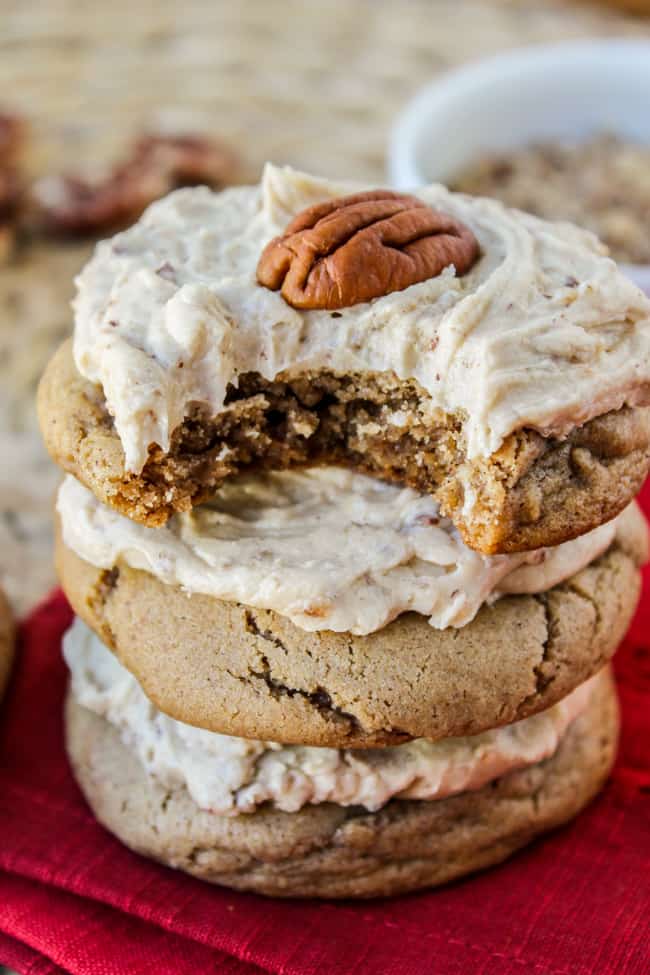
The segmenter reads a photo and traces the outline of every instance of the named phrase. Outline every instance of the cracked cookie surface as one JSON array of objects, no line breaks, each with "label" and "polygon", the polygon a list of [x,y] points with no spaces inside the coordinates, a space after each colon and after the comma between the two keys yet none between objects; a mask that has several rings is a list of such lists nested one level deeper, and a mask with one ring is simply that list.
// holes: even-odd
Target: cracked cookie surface
[{"label": "cracked cookie surface", "polygon": [[558,701],[603,666],[620,643],[636,606],[640,584],[639,566],[647,558],[647,528],[641,513],[621,528],[608,552],[568,580],[539,596],[509,596],[481,609],[473,621],[461,629],[434,630],[423,617],[409,612],[367,637],[328,631],[307,633],[277,614],[197,595],[164,584],[148,573],[121,565],[103,571],[80,559],[58,539],[57,558],[60,581],[75,611],[119,657],[158,708],[180,721],[225,734],[282,742],[337,747],[362,747],[399,743],[414,737],[440,738],[472,734],[526,717]]},{"label": "cracked cookie surface", "polygon": [[573,817],[601,789],[614,761],[618,730],[618,707],[609,668],[603,672],[588,708],[568,729],[556,753],[544,762],[509,774],[482,789],[434,801],[391,800],[382,810],[372,814],[361,808],[324,804],[289,813],[263,808],[252,814],[225,817],[199,809],[184,788],[169,792],[155,782],[122,742],[117,731],[105,720],[68,698],[66,715],[67,747],[76,777],[98,820],[133,850],[211,882],[274,896],[368,897],[389,895],[440,884],[499,862],[543,832],[556,827]]},{"label": "cracked cookie surface", "polygon": [[46,445],[54,460],[88,487],[100,500],[136,521],[155,526],[207,499],[224,480],[238,472],[328,463],[339,464],[432,494],[460,531],[467,546],[488,554],[551,546],[587,532],[618,514],[638,492],[650,464],[650,408],[625,408],[602,415],[573,430],[566,439],[545,438],[530,429],[510,434],[495,455],[470,462],[466,459],[460,419],[428,408],[425,393],[414,381],[401,382],[387,374],[367,374],[362,377],[306,373],[269,383],[254,374],[243,376],[223,411],[214,418],[195,410],[174,433],[169,453],[153,447],[141,474],[125,471],[124,453],[100,391],[76,372],[70,342],[64,344],[47,367],[39,389],[39,418]]}]

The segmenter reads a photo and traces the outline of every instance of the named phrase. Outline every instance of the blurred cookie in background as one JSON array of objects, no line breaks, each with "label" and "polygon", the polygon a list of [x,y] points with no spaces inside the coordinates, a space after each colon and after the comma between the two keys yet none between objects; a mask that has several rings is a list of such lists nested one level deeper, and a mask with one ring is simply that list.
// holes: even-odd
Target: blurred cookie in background
[{"label": "blurred cookie in background", "polygon": [[[153,122],[140,130],[121,131],[117,126],[106,146],[97,147],[88,135],[86,149],[61,161],[52,151],[37,115],[32,119],[5,103],[0,105],[0,445],[5,463],[0,474],[0,567],[3,583],[17,615],[25,612],[52,587],[50,504],[58,476],[47,460],[36,432],[34,401],[37,382],[53,352],[70,333],[74,276],[88,259],[97,237],[136,218],[150,200],[178,185],[196,181],[220,186],[244,176],[238,160],[229,147],[201,124],[186,126],[179,120]],[[58,129],[61,143],[69,130]]]},{"label": "blurred cookie in background", "polygon": [[237,156],[227,145],[204,134],[155,132],[146,133],[135,142],[128,156],[111,168],[104,168],[98,173],[70,173],[42,177],[32,188],[31,203],[38,229],[55,235],[79,237],[97,236],[112,230],[128,226],[137,219],[149,204],[179,187],[203,185],[219,190],[239,180],[241,165]]}]

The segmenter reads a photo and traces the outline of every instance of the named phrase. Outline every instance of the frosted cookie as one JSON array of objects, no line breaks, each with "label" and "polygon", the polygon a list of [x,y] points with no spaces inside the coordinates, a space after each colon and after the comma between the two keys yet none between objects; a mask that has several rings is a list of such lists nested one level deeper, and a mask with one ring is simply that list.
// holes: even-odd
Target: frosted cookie
[{"label": "frosted cookie", "polygon": [[0,588],[0,696],[3,694],[9,679],[14,655],[15,631],[12,611],[3,592]]},{"label": "frosted cookie", "polygon": [[103,500],[136,520],[155,526],[208,497],[225,479],[244,470],[336,463],[433,494],[473,548],[488,553],[522,550],[555,544],[590,530],[618,513],[635,495],[648,468],[650,446],[650,302],[615,266],[592,235],[565,224],[549,224],[489,200],[466,197],[432,185],[408,197],[381,190],[349,195],[353,187],[317,180],[291,170],[267,167],[261,185],[213,193],[204,189],[181,191],[152,206],[137,225],[100,246],[78,280],[73,347],[63,346],[46,371],[39,394],[41,424],[50,454]]},{"label": "frosted cookie", "polygon": [[209,881],[278,896],[365,897],[392,894],[438,884],[498,862],[542,832],[563,823],[578,812],[602,786],[614,758],[618,726],[616,700],[610,675],[605,670],[545,713],[473,738],[460,738],[434,743],[425,741],[355,753],[343,750],[293,747],[230,738],[183,726],[156,712],[134,680],[96,640],[89,653],[77,622],[66,638],[64,651],[73,675],[66,716],[67,748],[78,781],[98,819],[132,849]]},{"label": "frosted cookie", "polygon": [[[186,589],[167,581],[173,555],[182,569],[184,553],[165,549],[173,529],[148,529],[128,524],[128,534],[120,536],[120,517],[90,502],[90,514],[72,491],[76,531],[66,537],[85,557],[57,539],[58,576],[74,609],[111,647],[160,709],[183,722],[226,734],[324,746],[366,746],[397,743],[412,737],[440,738],[478,733],[497,724],[513,722],[552,705],[603,666],[623,637],[639,596],[639,566],[647,557],[647,529],[638,508],[632,507],[615,521],[613,535],[580,539],[582,566],[569,542],[566,567],[554,552],[546,562],[518,566],[498,584],[519,594],[501,596],[485,588],[496,570],[492,560],[467,552],[482,564],[468,569],[448,539],[448,563],[437,588],[426,576],[437,568],[429,563],[399,565],[382,580],[367,578],[361,562],[357,584],[342,576],[341,600],[330,590],[332,602],[323,618],[298,612],[292,621],[286,614],[289,590],[277,584],[277,577],[291,585],[291,546],[275,568],[263,560],[256,592],[278,608],[264,609]],[[232,514],[221,522],[223,536],[231,538],[237,556],[223,566],[226,578],[246,569],[251,587],[256,568]],[[385,626],[386,612],[396,610],[395,592],[402,585],[401,599],[418,594],[427,613],[403,612]],[[377,630],[361,635],[328,629],[329,619],[375,623]],[[237,509],[253,536],[252,549],[268,553],[273,535],[255,534],[251,512]],[[310,554],[328,560],[299,520],[292,528],[302,537],[303,565]],[[191,543],[190,523],[199,517],[198,508],[175,538]],[[387,518],[378,515],[381,538],[391,547]],[[376,561],[370,532],[363,544],[372,563]],[[290,531],[282,519],[275,527],[284,544]],[[344,563],[348,544],[343,527],[338,535]],[[447,592],[452,575],[465,594]],[[425,526],[419,540],[433,537],[433,526]],[[450,619],[447,604],[453,604],[460,618]],[[312,595],[320,577],[312,575]]]}]

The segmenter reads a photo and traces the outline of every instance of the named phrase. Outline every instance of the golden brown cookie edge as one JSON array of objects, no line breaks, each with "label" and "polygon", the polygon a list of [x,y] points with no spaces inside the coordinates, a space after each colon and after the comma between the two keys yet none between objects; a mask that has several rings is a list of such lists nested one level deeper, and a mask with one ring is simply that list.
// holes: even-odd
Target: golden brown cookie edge
[{"label": "golden brown cookie edge", "polygon": [[368,897],[388,896],[446,883],[464,875],[497,864],[541,834],[562,825],[576,815],[602,788],[614,762],[618,735],[618,706],[611,676],[606,670],[586,711],[569,727],[556,753],[544,762],[509,774],[478,791],[429,802],[393,800],[377,813],[325,804],[290,813],[265,808],[253,814],[226,817],[199,810],[185,789],[169,792],[150,778],[107,721],[82,708],[69,696],[66,709],[67,750],[78,782],[98,820],[132,850],[210,882],[277,897]]}]

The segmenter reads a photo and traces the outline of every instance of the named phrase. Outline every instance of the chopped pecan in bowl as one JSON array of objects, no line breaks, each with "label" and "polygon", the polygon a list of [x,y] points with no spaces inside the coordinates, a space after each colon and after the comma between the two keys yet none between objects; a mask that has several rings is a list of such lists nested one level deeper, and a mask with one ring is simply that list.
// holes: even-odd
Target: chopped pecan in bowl
[{"label": "chopped pecan in bowl", "polygon": [[342,197],[309,207],[297,215],[282,235],[273,239],[262,252],[257,268],[258,283],[272,290],[280,290],[285,300],[294,307],[304,309],[338,309],[371,300],[439,275],[447,267],[453,264],[458,275],[466,273],[479,257],[479,245],[471,230],[453,217],[433,209],[416,197],[385,190],[375,190]]},{"label": "chopped pecan in bowl", "polygon": [[453,180],[452,188],[469,194],[495,197],[507,205],[522,209],[549,220],[568,220],[594,232],[609,248],[614,259],[629,264],[650,264],[650,146],[602,133],[582,142],[545,142],[478,158]]}]

